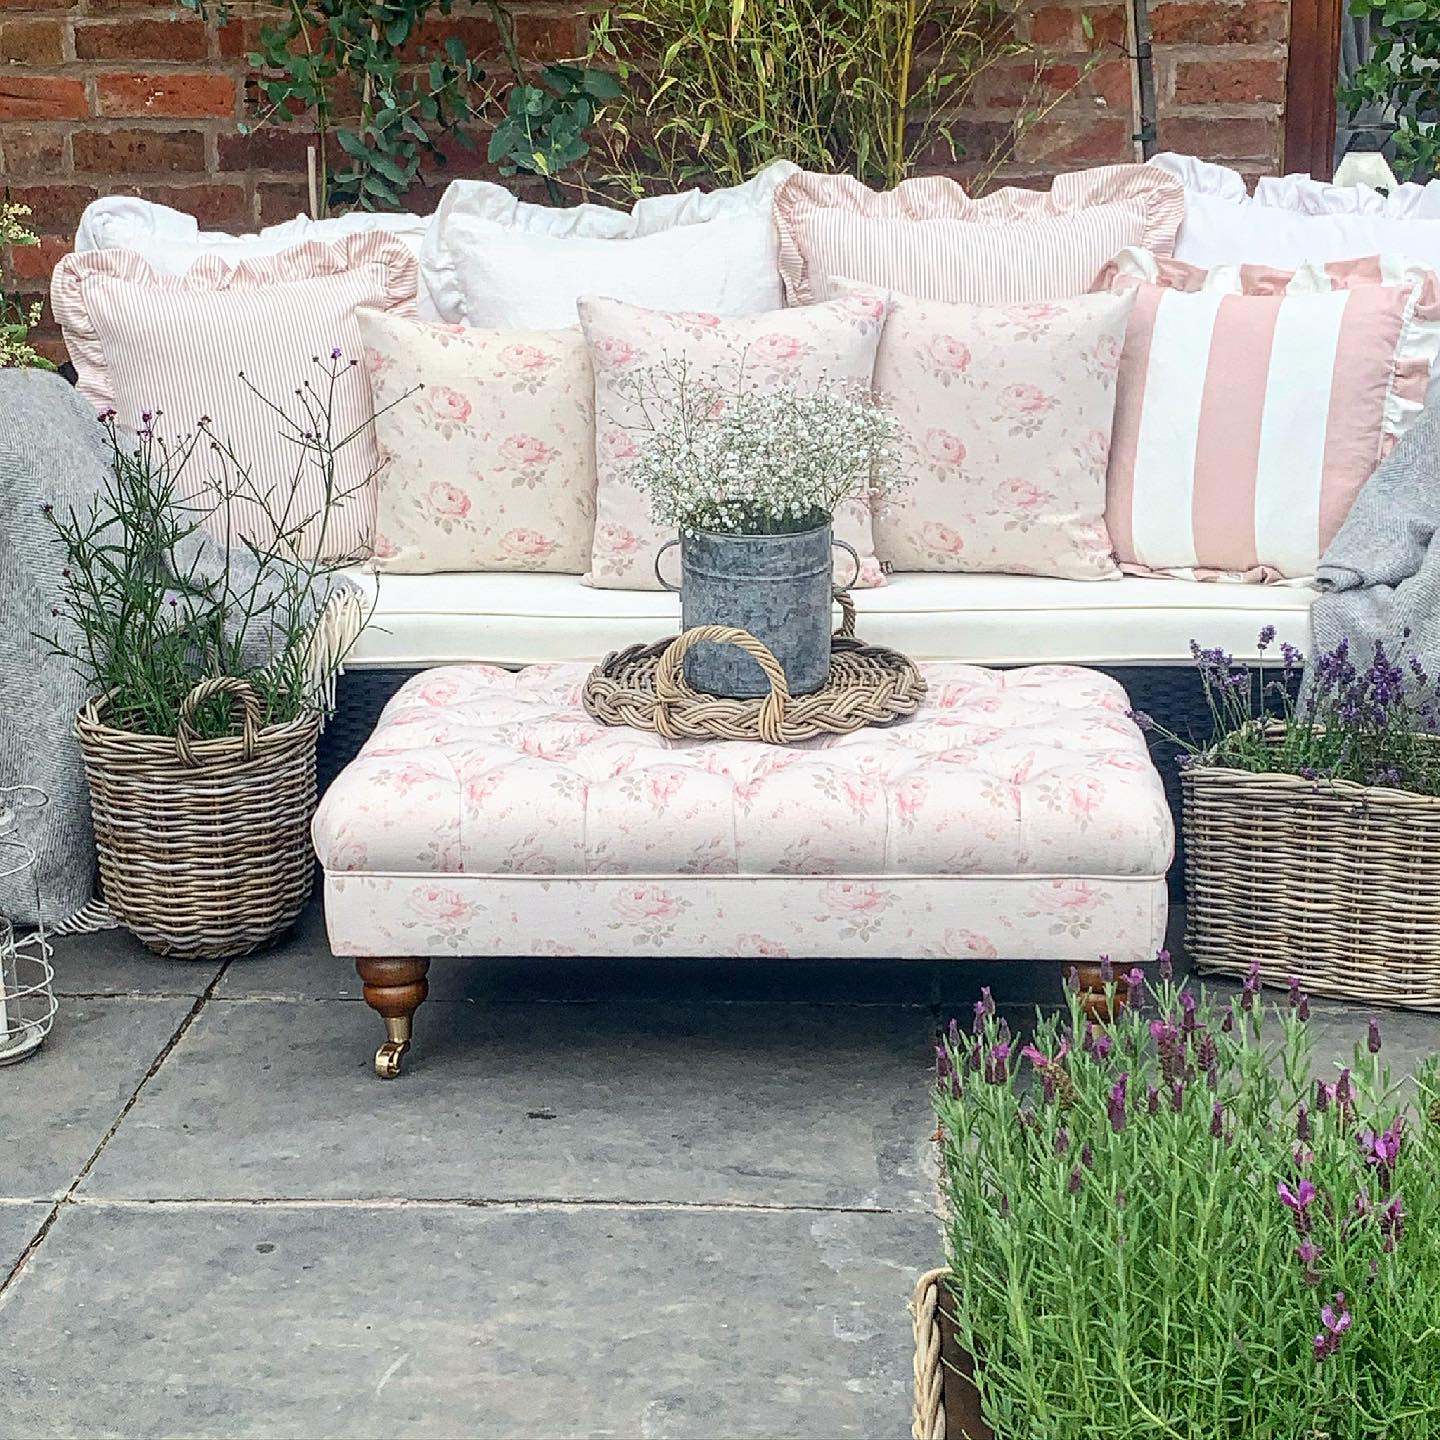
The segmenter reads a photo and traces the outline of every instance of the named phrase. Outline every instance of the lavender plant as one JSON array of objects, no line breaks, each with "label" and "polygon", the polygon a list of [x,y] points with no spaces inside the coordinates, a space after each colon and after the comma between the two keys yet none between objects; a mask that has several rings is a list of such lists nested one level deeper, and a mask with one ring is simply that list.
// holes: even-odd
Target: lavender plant
[{"label": "lavender plant", "polygon": [[[100,494],[80,510],[44,507],[64,555],[50,647],[70,661],[94,695],[108,696],[110,724],[141,734],[174,735],[182,701],[201,679],[226,676],[247,680],[264,702],[267,724],[288,721],[326,702],[334,676],[366,617],[358,595],[338,573],[361,556],[325,559],[333,516],[371,477],[355,482],[341,478],[336,461],[371,422],[344,431],[333,421],[339,387],[367,382],[338,349],[314,361],[317,375],[298,386],[288,411],[245,382],[294,447],[294,469],[286,484],[257,474],[204,417],[193,434],[172,443],[159,433],[160,411],[145,415],[134,439],[119,430],[113,410],[100,415],[112,462]],[[204,739],[232,731],[230,701],[222,695],[200,709],[195,728]],[[301,477],[317,472],[321,478],[321,503],[313,510],[299,502]],[[327,632],[325,617],[338,611],[349,619]],[[190,471],[204,467],[204,482],[189,483]]]},{"label": "lavender plant", "polygon": [[733,388],[694,378],[683,363],[660,368],[633,381],[630,397],[643,420],[635,428],[644,439],[628,474],[649,497],[656,520],[685,532],[761,535],[800,533],[828,522],[843,502],[877,499],[896,487],[898,424],[868,396],[837,387],[805,392],[788,386],[746,388],[742,357]]},{"label": "lavender plant", "polygon": [[1021,1046],[984,992],[970,1034],[954,1024],[937,1051],[937,1091],[953,1306],[961,1342],[977,1359],[976,1382],[984,1415],[998,1439],[1213,1440],[1422,1440],[1440,1433],[1440,1067],[1428,1060],[1407,1091],[1391,1076],[1377,1022],[1334,1078],[1315,1078],[1307,999],[1292,980],[1288,1006],[1266,1014],[1255,970],[1232,1001],[1176,986],[1164,953],[1152,988],[1138,969],[1121,980],[1134,1004],[1111,1024],[1086,1021],[1072,976],[1068,1014],[1040,1019],[1032,1042]]},{"label": "lavender plant", "polygon": [[1392,656],[1379,641],[1368,664],[1360,668],[1347,641],[1313,659],[1309,686],[1296,692],[1305,657],[1286,641],[1279,646],[1280,665],[1263,663],[1275,642],[1275,627],[1265,626],[1257,641],[1262,663],[1254,673],[1219,647],[1203,648],[1192,640],[1191,649],[1210,713],[1214,739],[1202,745],[1168,730],[1140,711],[1133,716],[1142,727],[1181,747],[1181,765],[1200,763],[1258,773],[1286,773],[1319,782],[1341,781],[1403,789],[1426,795],[1440,795],[1440,746],[1433,734],[1440,722],[1440,690],[1417,655]]}]

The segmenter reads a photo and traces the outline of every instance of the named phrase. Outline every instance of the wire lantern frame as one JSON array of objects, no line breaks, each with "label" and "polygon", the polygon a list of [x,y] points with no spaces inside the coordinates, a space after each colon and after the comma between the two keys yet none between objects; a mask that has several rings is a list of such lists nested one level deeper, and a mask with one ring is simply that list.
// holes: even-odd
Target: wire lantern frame
[{"label": "wire lantern frame", "polygon": [[0,911],[0,1066],[16,1062],[37,1051],[52,1028],[57,1008],[53,990],[52,946],[42,919],[36,854],[21,834],[24,822],[35,819],[49,802],[45,792],[33,786],[0,787],[0,890],[11,895],[29,891],[38,923],[33,930],[19,934],[12,918]]}]

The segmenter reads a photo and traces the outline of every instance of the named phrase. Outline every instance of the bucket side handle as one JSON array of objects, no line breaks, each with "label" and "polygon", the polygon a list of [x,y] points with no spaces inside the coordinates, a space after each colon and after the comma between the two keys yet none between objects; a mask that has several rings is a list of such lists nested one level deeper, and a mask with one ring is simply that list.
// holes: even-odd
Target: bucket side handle
[{"label": "bucket side handle", "polygon": [[665,542],[656,553],[654,564],[654,575],[662,588],[673,593],[680,593],[681,586],[667,580],[661,571],[661,561],[668,550],[680,544],[680,539],[676,537]]}]

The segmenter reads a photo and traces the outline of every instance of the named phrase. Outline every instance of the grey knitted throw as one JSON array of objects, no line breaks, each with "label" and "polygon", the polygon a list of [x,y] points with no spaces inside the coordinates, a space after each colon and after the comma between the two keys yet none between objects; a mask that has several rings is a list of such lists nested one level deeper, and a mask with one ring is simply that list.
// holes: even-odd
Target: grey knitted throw
[{"label": "grey knitted throw", "polygon": [[[45,923],[52,925],[77,911],[92,899],[95,867],[86,785],[73,728],[75,713],[87,697],[68,660],[51,654],[35,633],[53,629],[51,612],[59,592],[61,558],[54,531],[42,514],[41,505],[84,506],[98,492],[108,471],[108,449],[93,410],[60,375],[35,370],[0,369],[0,622],[0,785],[35,785],[47,792],[49,805],[25,840],[38,850],[38,875]],[[26,925],[37,922],[32,891],[25,887],[0,888],[0,912]]]},{"label": "grey knitted throw", "polygon": [[1328,651],[1347,638],[1359,663],[1368,663],[1378,639],[1394,654],[1400,648],[1405,630],[1410,629],[1409,651],[1419,657],[1431,674],[1440,674],[1440,406],[1431,406],[1416,422],[1366,484],[1319,566],[1316,577],[1321,592],[1312,609],[1312,653]]}]

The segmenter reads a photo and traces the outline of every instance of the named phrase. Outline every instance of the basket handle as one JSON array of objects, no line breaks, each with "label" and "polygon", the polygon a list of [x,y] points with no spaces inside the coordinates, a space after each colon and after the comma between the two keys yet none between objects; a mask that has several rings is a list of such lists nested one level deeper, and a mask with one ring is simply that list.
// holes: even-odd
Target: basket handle
[{"label": "basket handle", "polygon": [[682,663],[685,655],[696,645],[702,643],[732,644],[745,651],[761,667],[771,689],[761,704],[757,720],[760,738],[770,744],[782,744],[784,715],[790,696],[783,669],[769,648],[745,630],[719,625],[704,625],[685,630],[671,642],[658,661],[655,676],[656,705],[655,716],[656,729],[664,738],[673,739],[678,737],[669,720],[669,709],[692,692],[683,680]]},{"label": "basket handle", "polygon": [[202,681],[193,688],[181,703],[176,738],[177,757],[185,766],[196,767],[201,763],[191,746],[198,738],[193,730],[194,712],[208,700],[219,693],[237,697],[243,708],[242,745],[243,758],[247,761],[253,758],[257,736],[264,723],[264,710],[258,695],[246,681],[233,677],[213,677]]}]

